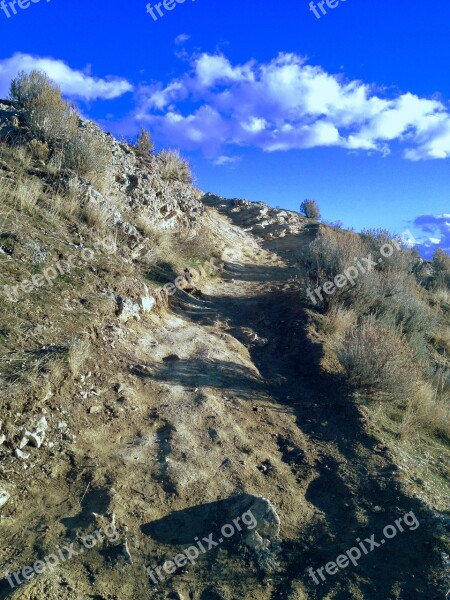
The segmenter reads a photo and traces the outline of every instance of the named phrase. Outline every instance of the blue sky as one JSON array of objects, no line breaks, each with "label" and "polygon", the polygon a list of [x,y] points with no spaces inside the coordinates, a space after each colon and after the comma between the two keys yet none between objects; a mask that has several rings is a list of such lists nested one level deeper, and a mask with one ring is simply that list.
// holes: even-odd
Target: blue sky
[{"label": "blue sky", "polygon": [[57,81],[67,95],[75,97],[83,113],[117,135],[133,136],[141,124],[150,129],[158,147],[178,147],[191,160],[199,188],[229,197],[240,197],[296,210],[304,198],[316,198],[327,221],[339,221],[356,229],[383,227],[399,233],[408,228],[431,249],[438,244],[450,251],[450,80],[448,76],[450,4],[447,0],[435,0],[431,3],[402,0],[341,0],[333,10],[324,2],[325,16],[314,3],[319,20],[309,8],[309,0],[288,0],[284,2],[196,0],[175,3],[154,21],[144,1],[93,0],[37,0],[26,8],[6,6],[0,13],[0,95],[6,95],[10,79],[19,69],[41,68]]}]

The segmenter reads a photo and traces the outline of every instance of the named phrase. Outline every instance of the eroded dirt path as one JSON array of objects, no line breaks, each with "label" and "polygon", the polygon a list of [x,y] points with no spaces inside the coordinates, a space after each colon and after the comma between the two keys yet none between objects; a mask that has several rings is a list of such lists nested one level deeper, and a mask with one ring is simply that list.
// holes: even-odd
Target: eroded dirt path
[{"label": "eroded dirt path", "polygon": [[[302,597],[300,593],[307,593],[309,598],[361,599],[370,600],[388,599],[443,598],[437,577],[439,562],[432,535],[432,517],[421,502],[408,496],[401,476],[386,447],[379,443],[362,414],[351,401],[351,391],[341,379],[325,374],[320,366],[321,350],[308,339],[306,333],[307,318],[298,291],[302,283],[296,259],[314,234],[314,230],[262,245],[282,260],[263,265],[228,263],[222,284],[213,286],[211,295],[204,295],[196,308],[182,306],[182,311],[188,310],[191,319],[205,326],[217,322],[226,323],[226,330],[248,348],[253,362],[266,383],[271,400],[282,410],[287,407],[292,410],[301,435],[306,438],[306,447],[300,450],[290,438],[274,431],[282,461],[289,466],[297,481],[298,491],[314,509],[314,517],[298,538],[285,544],[283,559],[289,581],[301,580],[308,585],[302,592],[288,581],[282,579],[273,592],[272,598]],[[317,569],[357,545],[356,539],[371,538],[373,533],[378,544],[367,556],[363,555],[357,567],[351,565],[334,576],[325,574],[327,580],[316,585],[304,569],[311,566]],[[405,531],[379,544],[384,526],[391,525],[411,510],[418,519],[421,526],[403,527]],[[264,418],[265,402],[254,398],[255,419]],[[205,301],[213,308],[206,315],[202,308]]]},{"label": "eroded dirt path", "polygon": [[[62,414],[49,417],[52,425],[64,417],[77,435],[66,454],[54,454],[41,478],[31,479],[27,497],[20,506],[20,518],[3,524],[4,541],[1,549],[9,568],[19,568],[49,553],[64,540],[78,541],[80,535],[105,525],[114,513],[120,536],[119,544],[98,547],[31,581],[23,588],[12,593],[3,580],[0,594],[24,600],[139,600],[143,598],[197,600],[391,600],[442,599],[437,578],[439,556],[434,547],[431,516],[419,501],[408,497],[406,488],[388,453],[352,401],[350,391],[340,379],[328,375],[320,368],[321,350],[306,335],[307,317],[298,292],[302,283],[296,260],[316,232],[306,228],[300,235],[258,244],[237,230],[233,233],[236,244],[248,244],[226,267],[221,280],[201,283],[201,292],[176,296],[170,314],[153,314],[141,322],[120,325],[114,322],[93,333],[92,374],[68,397]],[[144,569],[158,567],[199,538],[220,530],[236,497],[267,497],[280,515],[282,542],[279,571],[265,576],[237,537],[201,556],[197,563],[154,585]],[[420,521],[420,528],[405,531],[353,564],[316,585],[306,571],[310,567],[316,570],[356,545],[356,537],[382,539],[382,529],[412,510]],[[126,544],[134,563],[121,559]],[[80,393],[91,388],[96,395]]]}]

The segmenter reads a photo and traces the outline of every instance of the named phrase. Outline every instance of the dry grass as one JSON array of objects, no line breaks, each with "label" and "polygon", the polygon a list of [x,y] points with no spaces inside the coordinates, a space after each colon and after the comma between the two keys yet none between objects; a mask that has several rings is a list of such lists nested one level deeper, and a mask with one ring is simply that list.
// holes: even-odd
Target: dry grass
[{"label": "dry grass", "polygon": [[179,151],[169,150],[165,150],[157,154],[155,164],[159,174],[164,181],[178,181],[183,183],[190,184],[193,182],[193,177],[190,165],[188,161],[180,156]]},{"label": "dry grass", "polygon": [[0,180],[0,202],[14,207],[23,212],[31,214],[35,212],[37,204],[41,196],[43,187],[41,181],[36,178],[32,178],[20,177],[15,180],[7,179]]},{"label": "dry grass", "polygon": [[97,235],[97,236],[104,237],[111,228],[113,217],[112,211],[108,205],[104,204],[95,204],[92,202],[88,202],[81,208],[80,215],[83,220]]},{"label": "dry grass", "polygon": [[90,345],[88,341],[82,340],[76,340],[70,344],[68,355],[68,363],[71,374],[75,377],[79,375],[90,353]]}]

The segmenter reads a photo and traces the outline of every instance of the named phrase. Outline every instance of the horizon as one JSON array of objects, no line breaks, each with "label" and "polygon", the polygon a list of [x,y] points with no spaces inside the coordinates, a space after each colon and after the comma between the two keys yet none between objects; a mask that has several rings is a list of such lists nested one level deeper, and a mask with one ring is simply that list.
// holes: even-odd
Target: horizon
[{"label": "horizon", "polygon": [[[372,6],[352,0],[317,3],[289,0],[276,12],[251,0],[244,6],[233,0],[225,6],[194,2],[139,3],[124,10],[121,4],[91,5],[84,0],[70,6],[42,0],[34,3],[0,2],[1,39],[0,44],[0,94],[6,98],[10,80],[21,70],[41,69],[59,84],[65,96],[76,101],[82,114],[118,137],[133,138],[141,126],[149,128],[158,150],[165,147],[178,148],[192,164],[199,188],[228,198],[243,198],[298,212],[304,198],[316,199],[327,222],[339,222],[357,231],[382,228],[396,235],[409,229],[419,241],[422,256],[429,258],[438,246],[450,253],[450,207],[446,192],[450,182],[447,160],[450,155],[450,85],[442,68],[449,55],[445,27],[450,8],[443,0],[435,2],[436,12],[420,6],[410,10],[405,2],[393,6],[382,0]],[[132,32],[125,43],[116,43],[125,31]]]}]

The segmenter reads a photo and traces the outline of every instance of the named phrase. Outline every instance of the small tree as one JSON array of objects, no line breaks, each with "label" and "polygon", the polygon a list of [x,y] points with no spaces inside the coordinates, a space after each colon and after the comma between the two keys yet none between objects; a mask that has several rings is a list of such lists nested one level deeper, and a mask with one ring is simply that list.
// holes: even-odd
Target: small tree
[{"label": "small tree", "polygon": [[320,210],[318,205],[315,200],[304,200],[300,206],[300,211],[305,217],[318,220],[321,216]]},{"label": "small tree", "polygon": [[137,149],[140,154],[145,155],[152,154],[154,150],[154,144],[151,138],[150,132],[146,128],[141,128],[141,129],[137,137],[136,146]]}]

